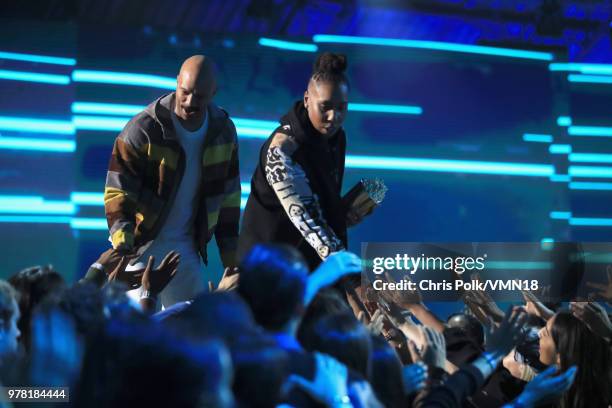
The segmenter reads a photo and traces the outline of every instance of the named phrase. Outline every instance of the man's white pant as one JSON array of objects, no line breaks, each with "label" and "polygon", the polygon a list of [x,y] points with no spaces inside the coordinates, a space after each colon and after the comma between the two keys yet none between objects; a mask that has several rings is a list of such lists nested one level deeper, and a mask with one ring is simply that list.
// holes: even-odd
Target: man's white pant
[{"label": "man's white pant", "polygon": [[[168,242],[156,240],[145,252],[136,264],[127,268],[126,271],[143,269],[147,265],[148,259],[151,255],[155,257],[155,267],[158,267],[161,262],[168,252],[175,250],[180,253],[180,261],[177,272],[174,277],[168,284],[160,294],[159,299],[162,308],[167,308],[177,303],[190,300],[205,290],[204,277],[204,270],[202,261],[192,241],[188,242]],[[129,296],[137,301],[140,300],[141,288],[127,292]]]}]

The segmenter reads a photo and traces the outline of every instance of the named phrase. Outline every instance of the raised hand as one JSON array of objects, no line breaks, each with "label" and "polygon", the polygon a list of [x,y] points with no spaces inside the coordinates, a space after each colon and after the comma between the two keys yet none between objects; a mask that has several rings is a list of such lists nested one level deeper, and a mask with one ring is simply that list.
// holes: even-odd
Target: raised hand
[{"label": "raised hand", "polygon": [[143,291],[149,291],[153,295],[159,294],[167,285],[172,279],[176,275],[180,261],[180,254],[175,251],[170,251],[164,258],[158,267],[154,269],[154,257],[150,256],[146,267],[144,270],[141,281]]},{"label": "raised hand", "polygon": [[304,303],[307,306],[314,297],[318,291],[325,287],[332,285],[346,275],[353,274],[361,272],[361,259],[356,255],[347,251],[332,253],[308,278],[305,294]]},{"label": "raised hand", "polygon": [[[422,296],[420,292],[416,289],[413,291],[406,289],[404,290],[382,291],[381,294],[387,301],[395,303],[401,307],[408,308],[415,304],[420,304],[422,301]],[[393,283],[398,283],[389,272],[385,272],[385,276],[388,282]],[[402,279],[407,281],[411,281],[409,275],[405,275]]]},{"label": "raised hand", "polygon": [[380,309],[377,309],[371,317],[369,322],[367,322],[365,316],[365,312],[361,311],[358,316],[358,320],[362,322],[373,335],[380,335],[383,329],[385,316]]},{"label": "raised hand", "polygon": [[127,285],[129,290],[135,289],[140,287],[144,270],[145,269],[136,271],[126,272],[126,268],[130,260],[130,257],[125,256],[120,258],[114,269],[110,272],[107,278],[107,281],[110,282],[116,281],[121,282]]},{"label": "raised hand", "polygon": [[605,300],[607,303],[612,304],[612,267],[608,265],[607,270],[607,277],[608,281],[607,284],[600,284],[591,282],[587,282],[586,285],[590,287],[598,290],[599,291],[594,293],[595,297]]},{"label": "raised hand", "polygon": [[238,285],[240,274],[239,276],[239,271],[238,267],[229,268],[231,267],[226,267],[216,290],[217,291],[228,291],[236,289]]},{"label": "raised hand", "polygon": [[494,355],[499,358],[508,354],[515,346],[519,344],[525,339],[527,332],[524,327],[527,317],[527,313],[522,309],[513,310],[510,307],[505,314],[498,328],[491,327],[487,341],[486,349]]},{"label": "raised hand", "polygon": [[421,350],[417,349],[416,343],[412,341],[409,341],[408,346],[409,351],[414,362],[421,361],[427,365],[444,369],[446,358],[446,346],[444,336],[439,332],[429,327],[421,327],[424,346]]},{"label": "raised hand", "polygon": [[427,365],[419,361],[419,362],[405,366],[404,366],[402,371],[404,390],[405,394],[408,395],[419,391],[425,387],[428,376],[428,370]]},{"label": "raised hand", "polygon": [[[463,292],[463,300],[468,307],[483,324],[488,324],[487,319],[490,318],[497,324],[503,319],[504,313],[497,305],[490,295],[484,291],[473,289],[475,290],[468,290]],[[476,272],[470,276],[473,280],[480,281],[480,276]]]},{"label": "raised hand", "polygon": [[554,402],[566,391],[570,388],[575,378],[577,369],[574,365],[564,372],[556,375],[555,374],[559,367],[553,365],[538,375],[528,383],[523,391],[516,400],[519,406],[528,408]]},{"label": "raised hand", "polygon": [[297,375],[293,374],[288,377],[284,386],[285,390],[290,389],[295,386],[300,388],[314,399],[330,407],[339,406],[351,407],[347,389],[348,369],[341,363],[336,360],[331,356],[315,352],[316,366],[315,378],[311,381]]},{"label": "raised hand", "polygon": [[547,321],[549,319],[554,315],[554,311],[550,310],[544,305],[533,291],[527,290],[520,290],[526,303],[526,309],[529,314],[535,315]]},{"label": "raised hand", "polygon": [[594,302],[570,302],[570,309],[572,314],[586,324],[587,327],[594,333],[605,339],[612,339],[612,324],[606,311],[602,306]]}]

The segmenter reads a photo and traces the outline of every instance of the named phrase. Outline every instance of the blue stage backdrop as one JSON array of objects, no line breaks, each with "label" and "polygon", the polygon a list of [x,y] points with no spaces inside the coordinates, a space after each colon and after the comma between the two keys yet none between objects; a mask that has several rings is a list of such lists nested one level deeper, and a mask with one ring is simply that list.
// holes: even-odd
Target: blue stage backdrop
[{"label": "blue stage backdrop", "polygon": [[[571,240],[610,241],[612,222],[610,195],[612,188],[612,129],[611,110],[612,66],[594,79],[586,66],[565,63],[562,55],[445,43],[318,35],[306,38],[271,38],[203,35],[201,44],[187,43],[166,33],[106,26],[82,26],[5,22],[0,27],[0,161],[0,244],[2,248],[2,278],[32,264],[51,263],[70,280],[77,279],[109,244],[102,198],[107,164],[114,139],[127,120],[154,99],[173,90],[180,62],[189,55],[203,52],[215,59],[219,69],[219,90],[215,101],[230,113],[239,131],[243,205],[248,195],[250,179],[261,144],[293,102],[302,97],[317,52],[332,51],[347,54],[351,84],[349,114],[346,123],[348,150],[345,192],[362,177],[381,177],[390,188],[385,201],[368,220],[350,231],[350,249],[358,253],[363,241],[510,241]],[[213,242],[208,279],[217,280],[222,268]]]}]

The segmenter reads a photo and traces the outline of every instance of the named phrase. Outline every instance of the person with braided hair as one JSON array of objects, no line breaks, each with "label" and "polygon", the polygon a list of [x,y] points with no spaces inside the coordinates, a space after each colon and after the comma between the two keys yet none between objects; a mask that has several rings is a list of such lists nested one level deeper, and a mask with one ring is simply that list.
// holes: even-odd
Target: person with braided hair
[{"label": "person with braided hair", "polygon": [[259,161],[251,181],[251,192],[248,199],[239,240],[238,257],[243,257],[254,245],[262,243],[285,243],[297,248],[304,256],[312,270],[331,254],[347,248],[347,212],[342,204],[341,190],[345,164],[346,136],[342,126],[347,115],[349,83],[345,73],[347,62],[346,56],[332,53],[322,53],[317,59],[302,100],[297,101],[280,121],[281,125],[274,131],[261,148]]}]

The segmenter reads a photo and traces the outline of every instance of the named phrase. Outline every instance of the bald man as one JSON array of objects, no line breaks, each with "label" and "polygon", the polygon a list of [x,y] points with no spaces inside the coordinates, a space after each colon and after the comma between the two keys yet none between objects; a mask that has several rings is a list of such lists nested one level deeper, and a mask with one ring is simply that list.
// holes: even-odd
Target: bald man
[{"label": "bald man", "polygon": [[[105,210],[112,244],[117,251],[130,255],[137,253],[145,265],[149,256],[154,256],[157,265],[170,250],[177,250],[180,254],[179,271],[159,295],[163,308],[192,298],[204,289],[203,264],[207,264],[207,243],[215,236],[224,267],[236,267],[236,253],[240,212],[240,186],[237,137],[234,125],[225,111],[212,103],[217,87],[213,63],[208,57],[197,55],[184,60],[177,78],[177,90],[159,98],[129,121],[115,141],[107,175],[104,197]],[[139,296],[143,298],[154,298],[157,294],[141,289]]]}]

